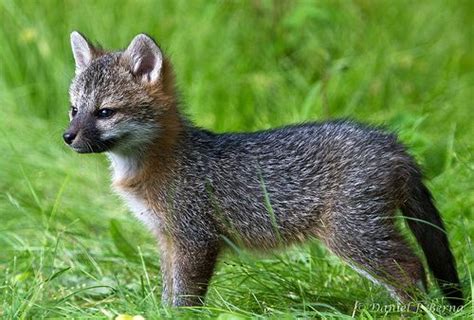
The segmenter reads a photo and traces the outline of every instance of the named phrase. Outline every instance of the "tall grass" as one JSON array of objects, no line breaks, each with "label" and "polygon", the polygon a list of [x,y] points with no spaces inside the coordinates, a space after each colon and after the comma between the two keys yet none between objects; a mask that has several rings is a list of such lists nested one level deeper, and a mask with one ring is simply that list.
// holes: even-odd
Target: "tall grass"
[{"label": "tall grass", "polygon": [[[236,319],[243,318],[346,317],[377,318],[385,314],[399,316],[407,312],[380,308],[395,304],[384,290],[362,278],[316,243],[259,258],[244,251],[229,252],[222,258],[211,286],[206,307],[178,311],[165,308],[160,304],[159,260],[152,237],[126,210],[119,199],[110,191],[107,165],[102,155],[79,156],[62,145],[61,132],[67,124],[68,85],[73,73],[73,62],[69,46],[69,32],[79,30],[108,49],[125,47],[136,33],[145,32],[154,36],[174,62],[185,112],[199,125],[219,132],[262,129],[290,123],[339,117],[347,117],[385,126],[397,132],[423,166],[439,207],[445,219],[465,291],[470,300],[464,310],[453,314],[459,318],[472,316],[474,253],[472,242],[474,233],[473,130],[474,73],[473,32],[474,11],[471,1],[217,1],[24,1],[0,0],[0,291],[0,315],[5,318],[82,317],[112,318],[119,314],[142,315],[152,318],[163,317]],[[434,317],[444,314],[439,291],[433,285],[424,308]],[[411,316],[424,317],[421,310]]]}]

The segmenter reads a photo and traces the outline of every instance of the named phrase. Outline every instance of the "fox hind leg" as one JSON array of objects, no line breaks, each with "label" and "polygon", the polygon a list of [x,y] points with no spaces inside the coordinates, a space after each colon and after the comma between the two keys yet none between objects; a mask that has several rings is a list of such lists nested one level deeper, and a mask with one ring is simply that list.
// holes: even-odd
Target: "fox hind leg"
[{"label": "fox hind leg", "polygon": [[[381,284],[386,287],[394,298],[401,302],[406,303],[413,301],[419,295],[420,291],[425,291],[426,285],[426,276],[422,263],[401,235],[395,228],[392,221],[380,223],[373,222],[381,222],[379,217],[375,217],[374,221],[366,221],[356,220],[356,226],[353,221],[345,221],[341,223],[331,224],[336,226],[336,230],[332,230],[329,236],[323,239],[328,248],[334,253],[350,264],[354,269],[374,282]],[[370,218],[364,214],[364,219]]]}]

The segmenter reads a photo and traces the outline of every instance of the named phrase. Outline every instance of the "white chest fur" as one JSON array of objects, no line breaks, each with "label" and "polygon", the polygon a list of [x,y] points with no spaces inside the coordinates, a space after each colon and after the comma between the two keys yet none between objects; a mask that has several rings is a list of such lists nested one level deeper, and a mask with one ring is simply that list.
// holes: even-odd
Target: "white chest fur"
[{"label": "white chest fur", "polygon": [[107,154],[109,158],[111,165],[113,173],[112,180],[115,182],[129,178],[130,178],[136,175],[140,165],[139,161],[136,157],[117,154],[110,152]]},{"label": "white chest fur", "polygon": [[147,204],[145,200],[138,196],[136,196],[128,192],[116,188],[116,191],[126,203],[129,209],[134,213],[136,217],[149,227],[153,227],[157,222],[155,218],[155,215],[151,209]]},{"label": "white chest fur", "polygon": [[[150,228],[156,227],[159,222],[158,217],[153,211],[151,206],[147,201],[144,196],[132,192],[128,190],[125,190],[119,187],[114,186],[114,189],[126,203],[131,211],[135,214],[135,216]],[[113,173],[112,179],[114,183],[134,176],[139,169],[139,165],[138,160],[128,157],[111,153],[108,154],[110,160]]]}]

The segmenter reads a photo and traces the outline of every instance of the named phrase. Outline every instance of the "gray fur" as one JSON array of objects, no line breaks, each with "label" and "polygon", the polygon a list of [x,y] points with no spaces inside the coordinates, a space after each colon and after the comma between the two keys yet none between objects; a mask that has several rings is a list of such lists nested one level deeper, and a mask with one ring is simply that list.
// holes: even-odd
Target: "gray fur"
[{"label": "gray fur", "polygon": [[[93,61],[73,81],[70,92],[72,104],[80,110],[72,120],[70,129],[79,134],[72,147],[81,152],[109,152],[114,172],[114,181],[133,179],[153,161],[159,163],[146,181],[132,187],[116,187],[133,208],[138,217],[146,222],[157,237],[162,257],[163,301],[177,306],[201,304],[218,257],[227,239],[251,250],[272,250],[314,238],[320,239],[328,248],[366,276],[385,285],[400,301],[408,301],[417,295],[415,287],[426,283],[422,263],[395,227],[394,219],[397,208],[403,208],[406,215],[427,219],[443,229],[442,222],[421,179],[420,171],[414,160],[394,135],[350,121],[335,121],[304,124],[260,132],[217,134],[195,127],[176,109],[177,101],[163,95],[153,96],[140,75],[136,77],[134,66],[126,63],[126,52],[104,54]],[[452,266],[434,273],[437,279],[448,281],[455,289],[450,297],[450,303],[462,303],[462,296],[447,238],[429,225],[411,225],[427,256],[435,256],[436,246],[447,248],[433,260],[428,259],[431,268],[436,270],[436,263]],[[117,115],[104,122],[93,117],[94,112],[105,104],[117,109]],[[152,150],[176,130],[177,135],[169,150],[156,153]],[[178,130],[163,121],[173,113],[177,113]],[[167,80],[160,68],[160,83]],[[143,43],[150,44],[153,40],[140,38]],[[425,239],[434,239],[432,245]]]}]

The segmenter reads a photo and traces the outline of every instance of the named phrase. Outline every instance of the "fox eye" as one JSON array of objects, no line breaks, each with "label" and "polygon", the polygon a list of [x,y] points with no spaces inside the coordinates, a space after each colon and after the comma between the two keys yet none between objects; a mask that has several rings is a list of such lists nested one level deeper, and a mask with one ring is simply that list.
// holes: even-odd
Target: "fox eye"
[{"label": "fox eye", "polygon": [[99,110],[98,109],[97,116],[100,118],[108,118],[112,116],[115,112],[114,110],[106,108],[104,108]]},{"label": "fox eye", "polygon": [[78,110],[76,107],[72,106],[71,107],[71,116],[73,117],[77,114]]}]

